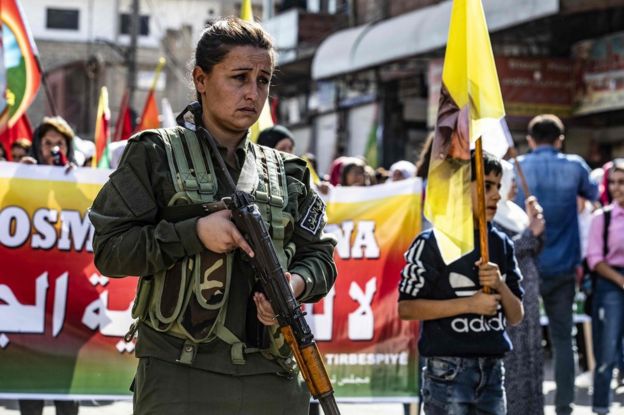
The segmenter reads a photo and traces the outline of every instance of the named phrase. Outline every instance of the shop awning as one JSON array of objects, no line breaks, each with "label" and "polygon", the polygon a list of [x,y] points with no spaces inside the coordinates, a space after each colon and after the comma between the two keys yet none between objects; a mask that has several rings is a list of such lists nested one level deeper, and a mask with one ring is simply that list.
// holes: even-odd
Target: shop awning
[{"label": "shop awning", "polygon": [[[332,77],[435,50],[442,47],[446,44],[452,1],[446,1],[435,5],[420,9],[383,21],[340,31],[329,37],[319,46],[312,63],[312,78],[316,80]],[[555,14],[559,11],[559,0],[483,0],[484,11],[490,32],[501,30],[540,18]]]},{"label": "shop awning", "polygon": [[351,54],[362,35],[370,25],[363,25],[357,27],[339,31],[333,34],[323,41],[316,51],[313,60],[312,67],[313,79],[318,79],[329,78],[337,74],[351,72],[352,60]]}]

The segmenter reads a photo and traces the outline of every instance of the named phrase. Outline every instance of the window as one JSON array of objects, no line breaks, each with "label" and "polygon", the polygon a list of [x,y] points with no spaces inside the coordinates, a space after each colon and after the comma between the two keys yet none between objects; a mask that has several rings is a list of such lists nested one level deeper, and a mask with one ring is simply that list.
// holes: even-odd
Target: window
[{"label": "window", "polygon": [[[130,34],[130,29],[131,23],[130,18],[130,14],[126,13],[122,13],[120,16],[120,33],[128,35]],[[149,36],[149,15],[141,15],[139,18],[139,36]]]},{"label": "window", "polygon": [[72,30],[79,31],[79,10],[75,9],[62,9],[46,8],[46,28],[51,29]]}]

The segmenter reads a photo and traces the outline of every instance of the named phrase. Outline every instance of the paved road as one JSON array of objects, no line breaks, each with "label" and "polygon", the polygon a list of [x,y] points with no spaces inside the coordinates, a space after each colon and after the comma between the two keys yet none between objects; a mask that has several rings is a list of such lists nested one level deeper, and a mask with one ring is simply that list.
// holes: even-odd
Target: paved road
[{"label": "paved road", "polygon": [[[340,405],[342,415],[404,415],[403,406],[397,403],[371,404],[348,404],[344,403]],[[132,405],[130,401],[105,402],[83,402],[80,409],[80,415],[130,415],[132,411]],[[590,394],[591,384],[591,377],[589,373],[584,373],[577,376],[576,381],[577,390],[575,415],[591,415],[591,398]],[[544,390],[546,402],[546,415],[555,415],[553,404],[555,384],[552,380],[552,369],[549,361],[547,361],[546,374],[546,379],[544,383]],[[624,415],[624,385],[616,389],[615,400],[610,415]],[[13,401],[0,401],[0,415],[18,415],[17,403]],[[49,401],[44,410],[42,415],[55,415],[54,406]]]}]

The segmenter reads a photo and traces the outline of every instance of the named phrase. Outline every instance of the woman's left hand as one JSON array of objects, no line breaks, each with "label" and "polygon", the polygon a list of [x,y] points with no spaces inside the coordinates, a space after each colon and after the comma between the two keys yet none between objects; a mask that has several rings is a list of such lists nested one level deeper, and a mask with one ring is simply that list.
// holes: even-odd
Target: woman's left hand
[{"label": "woman's left hand", "polygon": [[[256,303],[258,320],[266,326],[270,326],[278,323],[277,318],[270,303],[264,294],[256,291],[253,296],[254,302]],[[285,275],[289,280],[289,284],[296,298],[302,293],[305,287],[305,283],[303,279],[300,275],[286,272]]]}]

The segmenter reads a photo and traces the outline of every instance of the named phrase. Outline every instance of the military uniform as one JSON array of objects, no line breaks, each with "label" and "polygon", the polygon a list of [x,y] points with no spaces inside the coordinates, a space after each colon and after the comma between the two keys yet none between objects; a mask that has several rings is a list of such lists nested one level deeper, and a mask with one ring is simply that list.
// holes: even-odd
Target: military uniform
[{"label": "military uniform", "polygon": [[[134,383],[135,414],[178,414],[204,413],[227,414],[254,414],[307,413],[309,394],[292,369],[292,359],[280,346],[276,328],[265,328],[257,319],[252,296],[257,287],[256,277],[248,261],[240,251],[219,256],[206,250],[196,234],[196,216],[174,222],[161,218],[164,208],[176,204],[177,195],[194,188],[198,197],[209,192],[215,201],[229,195],[225,179],[205,142],[188,142],[195,135],[187,128],[177,127],[173,129],[148,131],[130,139],[120,164],[97,196],[89,216],[95,228],[94,247],[96,265],[102,274],[111,276],[140,275],[139,291],[147,291],[152,294],[137,294],[134,313],[139,321],[136,354],[140,359]],[[323,233],[324,204],[309,184],[309,172],[304,161],[294,156],[263,148],[243,139],[236,149],[236,166],[227,165],[232,178],[239,183],[254,181],[250,192],[267,203],[258,203],[279,251],[284,268],[303,277],[306,288],[298,300],[304,302],[318,301],[331,289],[336,276],[333,252],[335,241]],[[217,263],[228,269],[229,279],[208,282],[208,274],[214,271]],[[183,143],[184,157],[172,150],[177,138]],[[220,287],[208,291],[206,284]],[[226,148],[219,148],[224,159]],[[272,165],[279,175],[271,174]],[[196,274],[199,283],[192,285]],[[275,214],[283,218],[276,223]],[[267,334],[271,344],[266,344]]]}]

